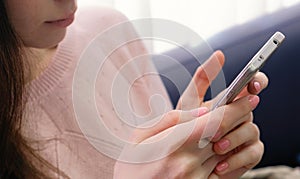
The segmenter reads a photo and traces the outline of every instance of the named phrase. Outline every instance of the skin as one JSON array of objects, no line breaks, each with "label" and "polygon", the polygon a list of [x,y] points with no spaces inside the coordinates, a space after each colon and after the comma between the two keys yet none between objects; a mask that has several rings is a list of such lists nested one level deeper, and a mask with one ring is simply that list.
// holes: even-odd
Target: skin
[{"label": "skin", "polygon": [[[137,165],[126,162],[117,162],[115,168],[116,178],[121,178],[125,176],[129,178],[142,178],[147,173],[148,178],[208,178],[212,179],[217,178],[238,178],[244,173],[256,165],[261,159],[264,149],[263,144],[259,139],[259,131],[257,127],[253,122],[252,110],[259,104],[259,97],[251,94],[257,94],[268,85],[268,78],[262,73],[257,74],[247,87],[241,93],[233,103],[223,106],[212,112],[207,112],[213,101],[203,102],[204,95],[209,85],[209,81],[215,78],[223,65],[225,59],[222,52],[217,51],[205,64],[198,68],[191,82],[181,97],[176,109],[163,116],[160,122],[155,126],[145,129],[137,129],[134,134],[132,141],[137,147],[150,140],[151,142],[161,140],[162,136],[168,134],[170,128],[177,127],[179,131],[184,129],[183,124],[191,121],[195,121],[195,127],[189,137],[179,149],[162,159],[152,162]],[[198,149],[197,144],[204,130],[205,125],[212,115],[220,124],[216,133],[211,142],[203,149]],[[174,143],[165,143],[157,148],[165,148],[169,146],[174,146]],[[198,117],[194,116],[195,107],[198,111]],[[258,88],[253,85],[257,82],[260,84]],[[225,142],[229,145],[225,148],[222,148]],[[193,115],[186,115],[186,113],[193,113]],[[133,150],[134,154],[138,151]]]},{"label": "skin", "polygon": [[30,74],[26,74],[26,82],[29,82],[34,79],[42,73],[45,70],[52,58],[55,53],[58,43],[62,41],[65,36],[67,29],[66,27],[58,27],[54,25],[46,22],[64,19],[72,14],[76,13],[77,5],[76,0],[53,0],[49,1],[31,0],[6,0],[5,2],[9,19],[14,28],[17,33],[21,38],[24,44],[26,53],[28,66],[32,67],[30,68]]},{"label": "skin", "polygon": [[[162,159],[154,162],[136,165],[118,161],[115,166],[115,178],[141,178],[145,176],[161,178],[174,178],[178,177],[183,178],[237,178],[260,161],[263,153],[263,145],[259,138],[259,131],[257,127],[253,122],[252,110],[258,105],[259,99],[256,95],[268,85],[268,78],[262,73],[257,74],[254,78],[233,103],[218,108],[214,113],[207,110],[213,101],[203,102],[203,98],[210,83],[221,69],[225,60],[224,55],[218,50],[205,64],[198,68],[190,84],[182,96],[176,109],[165,114],[162,118],[161,122],[154,126],[143,130],[137,129],[133,135],[133,140],[137,145],[148,140],[157,140],[169,130],[175,126],[179,128],[190,121],[195,121],[196,126],[189,137],[179,149]],[[66,33],[66,28],[58,27],[48,23],[54,21],[65,18],[76,11],[76,0],[51,0],[47,1],[35,0],[7,0],[6,5],[10,21],[25,45],[25,52],[28,56],[34,58],[27,58],[31,68],[32,76],[28,77],[28,82],[35,78],[47,67],[55,52],[58,44],[64,37]],[[223,116],[215,119],[221,122],[217,134],[205,148],[199,149],[197,144],[210,115]],[[188,113],[183,121],[181,117],[182,112]],[[227,148],[223,149],[224,143],[228,144]],[[217,115],[218,112],[224,112],[224,115]],[[194,108],[194,112],[188,112]],[[195,108],[197,114],[195,117]],[[172,148],[166,144],[166,146]]]},{"label": "skin", "polygon": [[[229,154],[224,160],[217,165],[211,177],[215,178],[219,177],[224,178],[237,178],[249,169],[253,168],[261,159],[264,148],[263,144],[259,139],[259,129],[253,122],[253,118],[252,111],[258,103],[260,99],[255,96],[251,96],[251,94],[258,95],[268,84],[268,79],[263,73],[259,72],[251,81],[247,87],[241,92],[233,103],[225,106],[225,111],[224,118],[226,118],[226,115],[233,116],[244,108],[241,106],[234,106],[237,108],[232,111],[229,107],[230,112],[228,112],[226,106],[233,106],[245,97],[249,100],[253,108],[249,113],[243,113],[246,114],[236,121],[234,121],[232,117],[229,121],[223,120],[216,135],[211,141],[214,142],[213,149],[216,154],[223,155]],[[218,50],[203,66],[199,67],[187,89],[182,96],[177,108],[178,109],[182,109],[181,101],[186,97],[185,104],[192,104],[188,107],[185,108],[204,106],[209,107],[216,101],[214,100],[203,102],[205,92],[208,88],[210,83],[215,77],[223,65],[225,60],[224,54]],[[198,98],[199,98],[199,104],[193,104],[195,100],[188,100]],[[221,145],[226,143],[229,145],[226,149],[222,149]],[[194,86],[197,90],[196,94],[191,91]],[[234,153],[230,152],[234,150]]]},{"label": "skin", "polygon": [[16,31],[21,37],[26,47],[30,47],[43,49],[48,48],[52,48],[56,46],[64,37],[66,33],[66,28],[59,28],[49,24],[45,22],[52,21],[66,18],[68,16],[76,11],[76,0],[63,0],[65,1],[57,0],[44,1],[34,0],[25,0],[21,1],[17,0],[6,0],[6,4],[7,10],[10,20],[14,27]]}]

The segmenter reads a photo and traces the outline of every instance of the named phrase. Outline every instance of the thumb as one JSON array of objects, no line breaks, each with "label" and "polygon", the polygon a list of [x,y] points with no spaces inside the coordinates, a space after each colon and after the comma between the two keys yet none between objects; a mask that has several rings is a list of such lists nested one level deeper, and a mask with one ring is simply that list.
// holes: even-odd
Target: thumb
[{"label": "thumb", "polygon": [[146,139],[158,134],[165,130],[166,130],[176,125],[188,122],[206,114],[210,110],[206,107],[202,107],[188,111],[174,110],[170,111],[167,113],[138,127],[133,133],[131,140],[132,141],[136,143],[140,143]]}]

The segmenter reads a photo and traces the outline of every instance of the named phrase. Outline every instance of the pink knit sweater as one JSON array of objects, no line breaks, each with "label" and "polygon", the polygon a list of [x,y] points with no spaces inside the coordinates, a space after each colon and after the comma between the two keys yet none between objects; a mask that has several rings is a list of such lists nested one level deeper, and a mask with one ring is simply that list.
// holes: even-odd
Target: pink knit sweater
[{"label": "pink knit sweater", "polygon": [[[91,8],[83,10],[79,10],[76,15],[76,20],[68,29],[66,37],[59,45],[56,53],[49,66],[38,78],[31,82],[28,87],[29,91],[29,97],[26,109],[23,131],[24,135],[28,138],[32,147],[55,166],[72,178],[112,178],[115,159],[107,156],[93,146],[86,138],[81,131],[76,118],[75,111],[73,106],[72,89],[74,74],[81,55],[87,46],[95,36],[116,24],[127,20],[124,16],[114,10],[103,8]],[[98,74],[95,87],[97,108],[102,120],[108,125],[110,130],[118,136],[126,136],[129,132],[124,121],[118,120],[118,114],[114,111],[116,110],[111,100],[111,90],[112,83],[116,74],[121,68],[126,63],[142,54],[146,54],[146,51],[141,41],[136,42],[125,45],[115,51],[103,67],[102,72]],[[154,68],[150,61],[146,62],[129,64],[131,71],[128,75],[140,76],[139,80],[131,87],[129,97],[131,112],[141,115],[145,115],[151,112],[156,114],[155,109],[150,109],[149,104],[149,98],[154,94],[158,94],[163,96],[168,99],[167,94],[161,82],[160,78],[156,75],[142,75],[147,71]],[[136,35],[132,29],[126,29],[123,35]],[[107,39],[101,43],[109,46],[114,39]],[[111,147],[115,145],[103,140],[103,146]],[[167,106],[170,110],[170,104],[168,100]],[[82,110],[86,110],[83,106]]]}]

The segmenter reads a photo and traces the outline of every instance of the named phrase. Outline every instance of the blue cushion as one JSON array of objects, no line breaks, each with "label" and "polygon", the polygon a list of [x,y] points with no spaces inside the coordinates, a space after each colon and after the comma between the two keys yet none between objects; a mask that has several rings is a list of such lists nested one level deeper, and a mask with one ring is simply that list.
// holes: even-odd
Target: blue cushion
[{"label": "blue cushion", "polygon": [[[299,165],[298,161],[300,150],[300,118],[297,113],[300,108],[299,102],[300,100],[300,35],[300,5],[278,11],[272,14],[266,15],[244,24],[232,27],[217,34],[208,40],[208,42],[214,50],[220,49],[225,53],[226,61],[223,71],[226,78],[226,83],[229,84],[237,74],[274,32],[279,31],[283,32],[286,36],[285,42],[281,46],[271,57],[265,66],[262,71],[266,73],[270,81],[269,86],[265,91],[260,94],[261,102],[258,108],[254,111],[255,121],[261,130],[261,138],[265,144],[265,153],[261,162],[258,167],[270,165],[274,165],[283,164],[291,166]],[[192,55],[180,48],[166,52],[165,54],[179,61],[180,65],[168,64],[168,60],[162,60],[158,57],[154,58],[154,62],[157,66],[159,73],[170,76],[174,79],[180,80],[179,84],[181,89],[188,85],[189,79],[181,76],[178,66],[183,65],[192,75],[199,64]],[[175,87],[173,82],[163,77],[163,81],[174,105],[176,104],[180,94],[183,91],[178,91]],[[205,58],[209,56],[211,52],[203,52]],[[201,51],[202,46],[198,46],[198,51]],[[210,97],[208,93],[207,98]],[[208,50],[203,48],[204,51]]]}]

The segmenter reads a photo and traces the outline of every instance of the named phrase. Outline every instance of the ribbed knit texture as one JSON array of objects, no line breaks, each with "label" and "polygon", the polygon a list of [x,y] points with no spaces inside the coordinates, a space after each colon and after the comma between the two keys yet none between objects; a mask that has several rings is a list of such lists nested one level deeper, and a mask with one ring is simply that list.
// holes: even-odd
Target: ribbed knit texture
[{"label": "ribbed knit texture", "polygon": [[[49,161],[55,166],[72,178],[112,178],[115,160],[103,154],[90,144],[80,129],[76,117],[73,105],[72,90],[73,80],[78,61],[84,50],[92,40],[96,36],[114,25],[127,20],[124,16],[114,10],[96,7],[77,11],[75,22],[69,27],[65,39],[59,44],[56,54],[45,71],[28,85],[29,98],[26,107],[26,113],[24,118],[23,133],[26,138],[30,141],[30,145],[43,157]],[[110,129],[118,136],[124,136],[129,135],[127,128],[123,128],[124,122],[117,120],[118,115],[111,99],[112,83],[117,72],[129,61],[142,55],[147,53],[141,42],[137,41],[118,49],[110,56],[108,61],[104,64],[102,72],[98,74],[98,77],[95,85],[96,95],[96,102],[98,107],[99,115],[105,122]],[[130,95],[131,108],[136,114],[144,115],[151,112],[156,114],[155,109],[149,109],[149,98],[154,94],[158,94],[168,99],[167,95],[158,75],[150,75],[143,77],[143,73],[153,70],[153,65],[149,62],[129,64],[129,70],[121,76],[129,82],[136,76],[142,77],[131,88]],[[103,147],[107,150],[119,150],[119,148],[112,143],[103,139]],[[104,47],[109,45],[115,40],[107,38],[103,40]],[[123,36],[136,34],[131,30],[125,30]],[[170,109],[170,102],[167,100],[167,108]],[[128,115],[129,119],[131,115],[129,111]],[[88,110],[83,107],[82,110]]]}]

